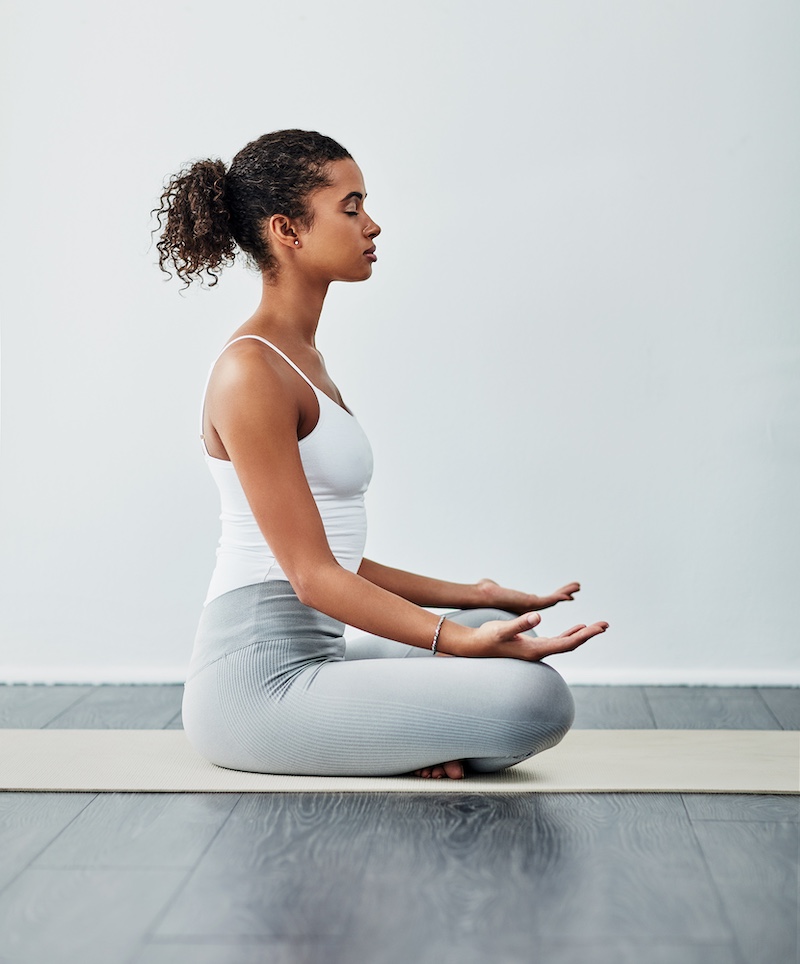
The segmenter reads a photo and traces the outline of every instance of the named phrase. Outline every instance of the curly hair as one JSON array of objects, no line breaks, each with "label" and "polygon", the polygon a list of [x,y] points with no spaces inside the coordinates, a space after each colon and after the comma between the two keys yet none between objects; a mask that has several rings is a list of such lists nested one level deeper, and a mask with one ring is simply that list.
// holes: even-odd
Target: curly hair
[{"label": "curly hair", "polygon": [[278,261],[270,250],[264,230],[265,222],[275,214],[282,214],[308,227],[312,221],[307,199],[314,190],[330,183],[328,167],[330,162],[351,157],[348,151],[334,140],[315,131],[285,130],[266,134],[246,145],[234,158],[228,171],[221,160],[198,160],[169,179],[160,198],[160,207],[154,210],[161,236],[157,244],[160,269],[171,275],[166,263],[170,262],[186,285],[207,275],[210,286],[216,285],[221,268],[234,261],[238,249],[263,272],[274,273]]}]

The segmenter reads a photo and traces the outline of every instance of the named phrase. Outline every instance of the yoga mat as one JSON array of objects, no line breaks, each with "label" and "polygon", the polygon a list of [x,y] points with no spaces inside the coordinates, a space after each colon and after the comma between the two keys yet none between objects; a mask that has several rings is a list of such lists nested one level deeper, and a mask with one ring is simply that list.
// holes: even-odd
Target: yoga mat
[{"label": "yoga mat", "polygon": [[800,793],[800,731],[646,730],[572,730],[558,746],[500,773],[476,775],[457,781],[411,777],[306,777],[258,774],[225,769],[206,762],[191,748],[182,730],[42,730],[0,729],[0,790],[55,791],[208,792],[648,792]]}]

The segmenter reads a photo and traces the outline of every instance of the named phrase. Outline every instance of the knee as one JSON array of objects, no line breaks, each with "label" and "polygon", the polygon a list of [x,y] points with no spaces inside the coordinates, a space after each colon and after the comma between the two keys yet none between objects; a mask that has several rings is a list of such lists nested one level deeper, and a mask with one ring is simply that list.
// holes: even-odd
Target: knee
[{"label": "knee", "polygon": [[574,721],[575,713],[575,706],[573,697],[569,688],[564,680],[557,671],[547,664],[541,663],[539,665],[543,671],[543,699],[546,707],[545,715],[550,721],[559,741],[571,727]]},{"label": "knee", "polygon": [[492,772],[515,764],[553,747],[561,741],[569,730],[574,720],[574,702],[569,689],[560,675],[549,665],[542,663],[527,663],[510,659],[503,661],[503,685],[499,687],[503,694],[503,712],[507,721],[502,746],[496,746],[493,752],[483,757],[468,759],[469,766],[479,772]]},{"label": "knee", "polygon": [[566,683],[557,671],[547,664],[539,662],[523,664],[529,672],[519,675],[514,688],[514,697],[518,702],[519,719],[535,726],[550,747],[560,741],[569,730],[574,720],[575,710],[573,697]]}]

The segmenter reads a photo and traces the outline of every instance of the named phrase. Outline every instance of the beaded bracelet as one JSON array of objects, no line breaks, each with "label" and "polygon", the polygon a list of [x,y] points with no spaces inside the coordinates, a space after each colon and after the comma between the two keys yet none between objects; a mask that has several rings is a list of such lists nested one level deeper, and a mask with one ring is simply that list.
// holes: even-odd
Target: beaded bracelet
[{"label": "beaded bracelet", "polygon": [[431,648],[433,655],[436,655],[437,649],[438,640],[441,628],[445,618],[444,614],[439,620],[435,631]]}]

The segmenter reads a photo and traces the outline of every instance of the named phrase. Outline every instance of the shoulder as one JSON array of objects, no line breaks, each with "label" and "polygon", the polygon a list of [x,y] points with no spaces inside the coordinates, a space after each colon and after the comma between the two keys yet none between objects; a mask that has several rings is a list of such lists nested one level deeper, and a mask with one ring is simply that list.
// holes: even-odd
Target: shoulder
[{"label": "shoulder", "polygon": [[229,345],[223,351],[214,366],[209,383],[207,402],[217,417],[222,410],[242,412],[248,410],[268,411],[274,415],[284,413],[296,420],[300,404],[296,384],[291,377],[293,372],[278,354],[266,344],[254,338],[246,338]]},{"label": "shoulder", "polygon": [[276,351],[263,342],[254,338],[245,338],[233,343],[229,343],[217,360],[211,375],[211,382],[216,390],[225,391],[247,389],[270,393],[277,391],[280,395],[293,385],[292,371]]}]

